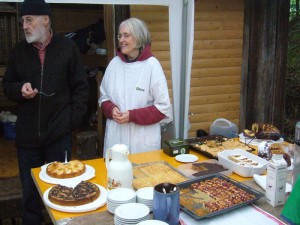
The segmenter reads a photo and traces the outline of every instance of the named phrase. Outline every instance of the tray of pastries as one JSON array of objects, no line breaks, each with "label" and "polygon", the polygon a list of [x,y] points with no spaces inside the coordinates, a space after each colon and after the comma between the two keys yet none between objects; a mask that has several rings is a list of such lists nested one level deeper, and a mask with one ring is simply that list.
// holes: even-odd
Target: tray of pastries
[{"label": "tray of pastries", "polygon": [[223,151],[226,150],[241,149],[245,150],[249,152],[256,150],[243,143],[233,139],[229,139],[223,136],[217,135],[209,135],[211,136],[206,136],[198,138],[190,139],[188,139],[188,143],[189,142],[192,149],[201,153],[205,155],[209,158],[216,159],[218,159],[218,153]]},{"label": "tray of pastries", "polygon": [[164,161],[157,161],[159,162],[154,162],[137,165],[133,167],[133,188],[138,189],[145,187],[153,187],[158,184],[163,182],[178,183],[188,180],[188,178],[182,173]]},{"label": "tray of pastries", "polygon": [[180,201],[181,209],[195,219],[199,220],[212,217],[226,212],[237,208],[242,206],[253,202],[264,196],[264,194],[253,189],[224,175],[220,174],[214,174],[194,179],[178,184],[180,191]]},{"label": "tray of pastries", "polygon": [[263,174],[266,170],[267,164],[267,160],[264,159],[254,154],[248,152],[241,149],[236,149],[230,151],[226,150],[218,154],[218,157],[220,164],[230,169],[237,174],[243,177],[251,177],[255,174],[259,174],[259,175]]}]

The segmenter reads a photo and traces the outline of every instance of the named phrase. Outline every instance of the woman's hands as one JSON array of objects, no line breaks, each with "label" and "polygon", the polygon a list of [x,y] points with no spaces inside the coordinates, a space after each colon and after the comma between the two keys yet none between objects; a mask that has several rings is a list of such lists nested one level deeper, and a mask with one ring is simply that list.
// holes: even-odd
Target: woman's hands
[{"label": "woman's hands", "polygon": [[129,122],[129,111],[121,112],[120,111],[117,107],[114,107],[112,110],[112,116],[113,120],[120,124],[124,124]]}]

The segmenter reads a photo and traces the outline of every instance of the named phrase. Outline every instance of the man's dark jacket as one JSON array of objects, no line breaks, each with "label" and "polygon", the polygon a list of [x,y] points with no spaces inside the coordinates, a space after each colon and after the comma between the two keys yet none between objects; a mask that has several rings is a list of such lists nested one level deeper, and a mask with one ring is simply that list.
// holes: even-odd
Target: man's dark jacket
[{"label": "man's dark jacket", "polygon": [[[19,103],[18,107],[16,127],[16,147],[26,148],[40,147],[51,143],[77,127],[81,124],[87,111],[88,93],[88,84],[84,68],[78,48],[73,41],[65,37],[64,38],[55,33],[46,49],[44,64],[43,67],[40,62],[38,51],[32,44],[28,44],[25,40],[16,45],[12,52],[3,80],[3,89],[6,96],[11,100]],[[39,92],[43,92],[44,94],[39,93],[32,99],[26,99],[22,96],[21,89],[25,82],[30,82],[33,89],[37,88]]]}]

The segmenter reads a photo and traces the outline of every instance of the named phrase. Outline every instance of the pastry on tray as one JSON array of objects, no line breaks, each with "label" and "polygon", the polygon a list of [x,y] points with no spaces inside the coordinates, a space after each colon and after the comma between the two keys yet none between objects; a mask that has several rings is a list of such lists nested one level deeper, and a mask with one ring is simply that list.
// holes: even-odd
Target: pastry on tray
[{"label": "pastry on tray", "polygon": [[82,162],[78,160],[73,160],[66,163],[64,163],[56,161],[49,164],[46,169],[46,173],[51,177],[58,178],[71,178],[82,175],[85,172],[86,168],[85,164]]},{"label": "pastry on tray", "polygon": [[195,190],[199,190],[207,194],[215,200],[209,201],[203,203],[204,209],[209,212],[213,212],[221,210],[232,206],[238,204],[248,201],[255,198],[255,196],[243,190],[231,183],[225,180],[218,178],[215,178],[204,181],[201,181],[197,183],[191,184],[191,188]]},{"label": "pastry on tray", "polygon": [[75,188],[68,187],[58,184],[52,187],[49,192],[48,197],[51,202],[58,205],[65,206],[77,206],[86,204],[90,203],[94,201],[100,196],[101,192],[98,186],[97,185],[90,182],[85,181],[81,181]]},{"label": "pastry on tray", "polygon": [[237,163],[242,166],[260,166],[259,163],[242,155],[236,154],[238,155],[229,155],[228,158],[230,160],[236,163]]},{"label": "pastry on tray", "polygon": [[147,187],[148,186],[153,187],[157,184],[164,182],[177,183],[187,180],[187,178],[182,175],[175,170],[173,169],[165,163],[149,163],[151,164],[146,164],[133,167],[133,173],[134,177],[133,182],[133,186],[135,189],[139,189],[143,187]]}]

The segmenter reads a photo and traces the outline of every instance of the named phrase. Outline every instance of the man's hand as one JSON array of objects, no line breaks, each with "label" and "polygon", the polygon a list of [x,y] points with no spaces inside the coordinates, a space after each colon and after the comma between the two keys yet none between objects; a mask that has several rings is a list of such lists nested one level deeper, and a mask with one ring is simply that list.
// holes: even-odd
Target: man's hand
[{"label": "man's hand", "polygon": [[32,87],[30,83],[25,83],[22,87],[21,92],[23,97],[27,99],[33,99],[38,92],[39,91],[35,88],[36,89],[32,89]]}]

